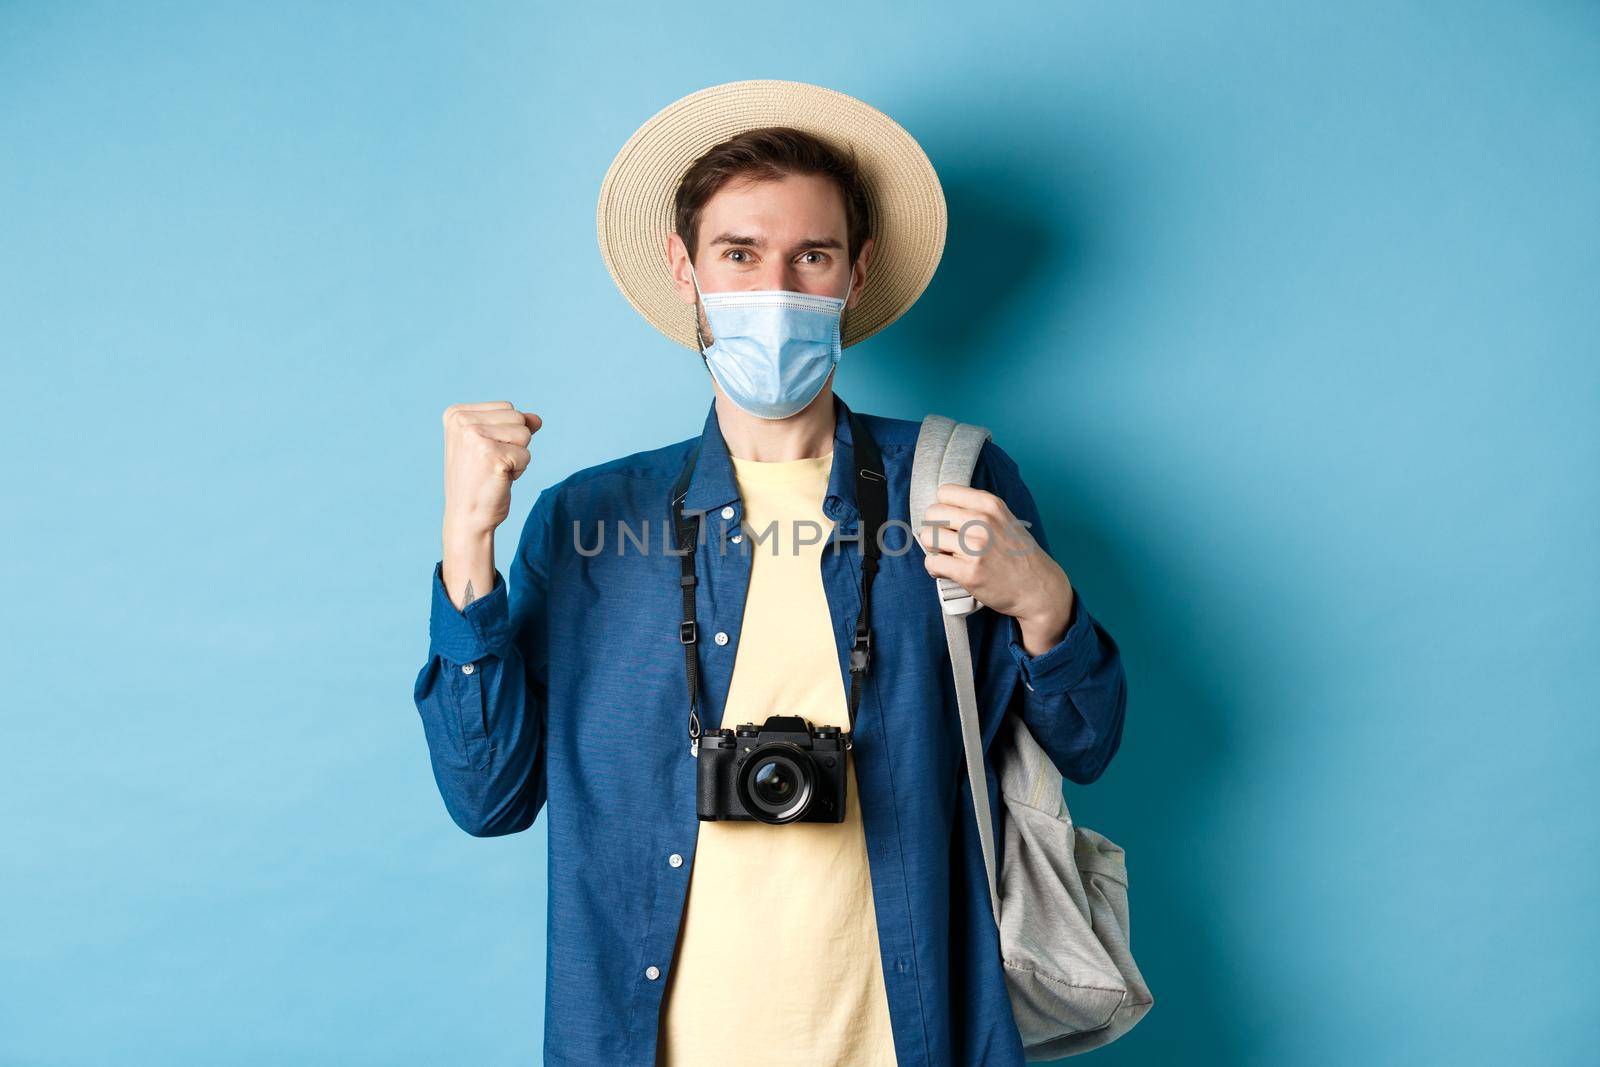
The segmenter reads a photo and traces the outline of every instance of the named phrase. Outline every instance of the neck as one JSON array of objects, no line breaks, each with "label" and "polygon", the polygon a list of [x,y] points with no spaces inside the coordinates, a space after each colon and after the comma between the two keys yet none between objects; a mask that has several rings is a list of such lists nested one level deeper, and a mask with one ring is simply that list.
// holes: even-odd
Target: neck
[{"label": "neck", "polygon": [[764,419],[753,416],[739,408],[715,385],[718,424],[730,455],[737,458],[766,462],[790,461],[805,458],[819,458],[834,450],[835,427],[831,379],[804,409],[784,419]]}]

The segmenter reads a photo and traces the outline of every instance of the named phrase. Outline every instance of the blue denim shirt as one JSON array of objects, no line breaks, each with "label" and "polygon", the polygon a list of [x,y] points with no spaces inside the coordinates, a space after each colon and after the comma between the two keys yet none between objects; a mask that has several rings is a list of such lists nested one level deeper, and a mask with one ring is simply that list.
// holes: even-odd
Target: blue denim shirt
[{"label": "blue denim shirt", "polygon": [[[670,489],[696,442],[693,438],[577,471],[541,491],[527,518],[508,575],[463,611],[455,608],[433,566],[429,656],[413,687],[436,781],[449,815],[468,834],[491,837],[525,830],[548,804],[548,886],[545,1064],[611,1067],[654,1064],[659,1014],[683,914],[697,840],[696,763],[689,746],[679,557],[664,551]],[[853,749],[888,1004],[899,1065],[1021,1065],[1025,1061],[1004,981],[962,755],[959,720],[936,587],[910,537],[908,487],[919,421],[863,415],[882,453],[890,503],[881,566],[873,586],[873,655],[857,713]],[[986,608],[968,616],[986,749],[1007,710],[1020,715],[1068,780],[1087,785],[1101,774],[1119,747],[1127,688],[1117,645],[1086,609],[1080,589],[1065,637],[1037,657],[1024,652],[1016,621]],[[696,565],[702,718],[717,723],[738,652],[753,537],[731,542],[743,519],[742,503],[713,402],[684,506],[706,514]],[[860,554],[848,408],[836,394],[834,460],[823,508],[834,523],[820,563],[844,684],[860,597]],[[991,440],[981,450],[972,485],[998,494],[1049,551],[1037,508],[1012,459]],[[726,937],[751,938],[757,930],[762,901],[751,900],[748,916],[728,916]],[[998,836],[1003,811],[992,766],[989,798]],[[729,991],[782,1005],[780,989]],[[649,539],[646,551],[618,537],[618,523]]]}]

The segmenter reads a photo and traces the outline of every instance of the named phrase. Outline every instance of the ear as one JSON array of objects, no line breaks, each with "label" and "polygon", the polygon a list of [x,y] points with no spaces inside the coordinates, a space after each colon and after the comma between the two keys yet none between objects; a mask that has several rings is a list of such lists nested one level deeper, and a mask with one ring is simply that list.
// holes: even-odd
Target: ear
[{"label": "ear", "polygon": [[674,287],[681,301],[687,305],[693,305],[696,300],[696,292],[691,273],[691,263],[689,259],[686,245],[679,234],[672,232],[667,235],[665,251]]},{"label": "ear", "polygon": [[845,307],[850,308],[857,302],[859,294],[865,285],[868,274],[867,269],[874,244],[874,239],[870,238],[863,243],[856,261],[857,270],[855,270],[852,284]]}]

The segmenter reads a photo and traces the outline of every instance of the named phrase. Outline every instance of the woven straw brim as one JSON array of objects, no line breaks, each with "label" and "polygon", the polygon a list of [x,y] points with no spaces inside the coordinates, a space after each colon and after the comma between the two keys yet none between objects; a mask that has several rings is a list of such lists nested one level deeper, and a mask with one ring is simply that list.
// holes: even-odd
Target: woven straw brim
[{"label": "woven straw brim", "polygon": [[622,294],[656,329],[696,352],[694,306],[681,301],[672,283],[666,241],[674,228],[673,203],[679,182],[692,163],[708,149],[748,129],[774,125],[792,126],[818,136],[841,149],[854,148],[867,187],[874,244],[859,302],[845,312],[841,343],[845,348],[872,336],[910,308],[931,280],[942,254],[947,226],[946,204],[935,170],[917,141],[887,115],[848,94],[806,83],[780,80],[743,80],[702,89],[671,104],[646,121],[617,153],[602,183],[597,209],[598,241],[606,265]]}]

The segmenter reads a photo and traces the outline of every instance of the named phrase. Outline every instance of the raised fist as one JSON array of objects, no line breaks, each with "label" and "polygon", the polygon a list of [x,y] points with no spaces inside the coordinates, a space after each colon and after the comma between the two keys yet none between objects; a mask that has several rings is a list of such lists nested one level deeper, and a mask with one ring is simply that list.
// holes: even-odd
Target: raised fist
[{"label": "raised fist", "polygon": [[530,462],[529,441],[543,423],[537,414],[519,411],[508,401],[451,404],[443,413],[445,457],[445,528],[464,535],[492,532],[509,514],[512,482],[519,478]]}]

